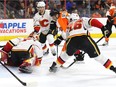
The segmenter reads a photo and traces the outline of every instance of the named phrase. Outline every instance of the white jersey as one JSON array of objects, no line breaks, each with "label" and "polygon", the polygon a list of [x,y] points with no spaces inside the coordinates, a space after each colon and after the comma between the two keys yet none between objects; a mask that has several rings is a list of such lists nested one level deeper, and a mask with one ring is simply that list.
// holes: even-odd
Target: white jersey
[{"label": "white jersey", "polygon": [[83,18],[79,19],[75,21],[70,22],[68,25],[68,34],[69,32],[68,37],[77,36],[86,35],[87,33],[87,29],[91,28],[91,27],[89,23],[90,18]]},{"label": "white jersey", "polygon": [[37,41],[33,41],[35,40],[28,38],[29,39],[17,38],[12,40],[11,40],[14,45],[15,45],[12,49],[12,51],[27,51],[31,52],[33,49],[34,54],[36,54],[38,58],[43,56],[43,51],[42,50],[41,43],[36,40]]},{"label": "white jersey", "polygon": [[42,32],[46,34],[49,30],[51,19],[52,21],[52,17],[50,15],[50,10],[45,10],[45,11],[44,15],[40,15],[39,12],[36,13],[33,19],[34,19],[34,25],[39,25],[40,27],[40,32]]}]

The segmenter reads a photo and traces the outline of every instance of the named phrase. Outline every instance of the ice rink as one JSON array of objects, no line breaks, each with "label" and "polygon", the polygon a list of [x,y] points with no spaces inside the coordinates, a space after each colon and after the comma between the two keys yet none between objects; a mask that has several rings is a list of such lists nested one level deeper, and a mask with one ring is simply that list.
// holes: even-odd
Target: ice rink
[{"label": "ice rink", "polygon": [[[85,55],[85,59],[83,63],[78,63],[80,62],[75,63],[74,65],[67,69],[60,69],[59,71],[55,73],[51,73],[49,72],[49,68],[54,60],[56,59],[56,55],[55,57],[51,55],[51,52],[48,56],[44,56],[43,59],[42,63],[40,67],[34,67],[34,71],[32,74],[28,74],[20,73],[18,70],[18,68],[8,67],[13,73],[19,77],[22,81],[27,83],[27,87],[116,87],[116,73],[113,72],[104,68],[102,65],[93,59],[90,59],[86,53]],[[0,87],[24,87],[21,83],[14,78],[1,64],[0,66]],[[114,65],[116,66],[116,39],[111,38],[108,46],[100,46],[104,41],[105,40],[101,40],[98,44],[102,54],[106,57],[107,57],[112,60]],[[65,66],[67,66],[73,58],[71,59],[69,59]],[[59,46],[59,53],[60,55],[61,47],[63,46]],[[97,39],[94,40],[97,41]]]}]

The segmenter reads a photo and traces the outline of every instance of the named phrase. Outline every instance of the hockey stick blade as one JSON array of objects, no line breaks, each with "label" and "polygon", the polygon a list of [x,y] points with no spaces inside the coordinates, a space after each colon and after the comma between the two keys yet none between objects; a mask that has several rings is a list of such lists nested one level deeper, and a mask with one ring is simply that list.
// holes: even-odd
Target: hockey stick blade
[{"label": "hockey stick blade", "polygon": [[1,48],[5,46],[0,45],[0,49]]},{"label": "hockey stick blade", "polygon": [[12,74],[23,86],[27,86],[27,84],[19,79],[12,71],[9,71],[11,70],[7,67],[0,61],[0,64]]}]

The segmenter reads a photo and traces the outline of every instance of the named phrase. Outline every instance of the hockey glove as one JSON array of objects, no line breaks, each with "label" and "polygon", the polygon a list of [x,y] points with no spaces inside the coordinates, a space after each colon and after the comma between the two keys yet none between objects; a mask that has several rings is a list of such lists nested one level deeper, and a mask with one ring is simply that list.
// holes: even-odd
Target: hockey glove
[{"label": "hockey glove", "polygon": [[51,30],[50,28],[49,33],[53,35],[53,36],[57,35],[58,31],[58,29]]},{"label": "hockey glove", "polygon": [[34,32],[38,33],[40,30],[40,26],[34,26]]},{"label": "hockey glove", "polygon": [[56,45],[56,46],[60,44],[63,39],[62,36],[60,36],[54,41],[54,45]]},{"label": "hockey glove", "polygon": [[110,32],[104,25],[101,29],[102,33],[105,37],[109,37],[108,36]]}]

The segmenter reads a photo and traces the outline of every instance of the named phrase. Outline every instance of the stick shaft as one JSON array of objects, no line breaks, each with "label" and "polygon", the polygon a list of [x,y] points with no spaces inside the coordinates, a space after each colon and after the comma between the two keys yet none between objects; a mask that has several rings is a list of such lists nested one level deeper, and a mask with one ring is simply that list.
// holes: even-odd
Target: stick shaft
[{"label": "stick shaft", "polygon": [[12,74],[22,85],[26,86],[26,83],[20,80],[13,72],[0,61],[0,64]]}]

